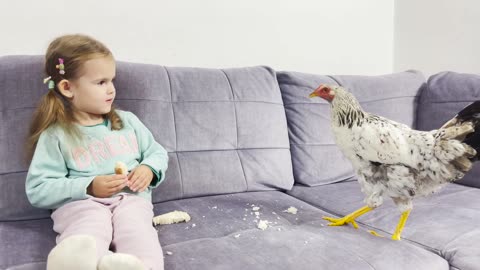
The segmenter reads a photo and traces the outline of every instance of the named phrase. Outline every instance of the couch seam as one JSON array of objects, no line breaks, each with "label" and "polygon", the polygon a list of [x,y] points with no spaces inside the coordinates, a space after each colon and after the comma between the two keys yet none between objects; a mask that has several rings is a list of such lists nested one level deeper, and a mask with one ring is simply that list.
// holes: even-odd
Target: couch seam
[{"label": "couch seam", "polygon": [[450,103],[467,102],[472,102],[477,101],[477,99],[474,99],[470,100],[463,100],[447,101],[429,101],[423,102],[425,101],[419,101],[419,104],[439,104]]},{"label": "couch seam", "polygon": [[51,219],[50,214],[49,216],[36,218],[17,219],[7,220],[0,220],[0,224],[3,223],[8,223],[19,222],[32,221],[36,221],[49,220]]},{"label": "couch seam", "polygon": [[343,86],[338,79],[331,75],[324,75],[327,77],[334,81],[334,82],[338,84],[338,85],[343,87]]},{"label": "couch seam", "polygon": [[290,143],[290,145],[301,146],[337,146],[337,144],[335,143],[327,143],[323,144],[319,143],[321,144],[313,143]]},{"label": "couch seam", "polygon": [[246,178],[246,175],[244,167],[240,156],[238,152],[239,151],[238,144],[239,133],[238,130],[238,121],[236,103],[235,96],[231,82],[228,76],[225,71],[222,68],[221,70],[225,77],[229,85],[232,95],[234,110],[235,119],[236,137],[236,142],[235,153],[237,154],[244,178],[245,183],[247,192],[249,189],[248,182]]},{"label": "couch seam", "polygon": [[171,77],[166,67],[164,67],[169,83],[170,97],[172,109],[172,114],[174,126],[175,138],[175,152],[178,164],[178,165],[180,176],[181,199],[182,198],[184,197],[184,188],[183,177],[180,163],[178,155],[176,150],[178,149],[178,141],[177,128],[175,118],[174,106],[173,99]]},{"label": "couch seam", "polygon": [[[212,152],[229,151],[248,150],[246,151],[253,150],[269,150],[273,149],[280,150],[290,150],[290,148],[288,147],[267,147],[263,148],[249,148],[229,149],[219,149],[199,150],[187,150],[179,151],[167,152],[170,154],[187,153],[206,152]],[[0,173],[0,176],[3,176],[13,174],[19,174],[28,172],[28,170],[21,170],[23,171],[6,172]]]},{"label": "couch seam", "polygon": [[[392,100],[410,98],[415,99],[419,97],[415,95],[411,95],[413,96],[401,96],[385,98],[378,99],[372,100],[367,100],[363,101],[359,100],[359,103],[362,104],[375,102],[388,100]],[[323,103],[305,102],[292,102],[290,103],[284,104],[285,106],[294,105],[315,104],[330,105],[327,103]]]},{"label": "couch seam", "polygon": [[11,269],[11,267],[15,267],[16,268],[18,266],[24,266],[34,264],[41,263],[45,263],[46,265],[46,261],[42,260],[36,260],[38,261],[34,261],[23,263],[19,265],[13,265],[7,266],[9,267],[4,269],[7,270]]},{"label": "couch seam", "polygon": [[[120,98],[114,100],[125,100],[150,101],[154,102],[171,103],[224,103],[233,102],[230,100],[189,100],[177,101],[159,100],[151,99],[131,98]],[[279,103],[266,101],[252,100],[237,100],[234,102],[241,103],[260,103],[276,105],[282,106],[285,104]],[[35,107],[30,107],[33,108]]]},{"label": "couch seam", "polygon": [[[196,101],[167,101],[163,100],[145,99],[137,99],[129,98],[121,99],[123,98],[117,99],[116,97],[115,101],[145,101],[149,102],[166,103],[176,104],[181,103],[223,103],[232,102],[227,100],[226,100],[201,101],[202,100]],[[263,101],[247,100],[237,100],[236,103],[257,103],[274,105],[283,107],[285,105],[279,103]],[[20,108],[8,108],[0,111],[0,113],[4,113],[10,111],[18,110],[31,109],[35,109],[35,107],[24,107]]]}]

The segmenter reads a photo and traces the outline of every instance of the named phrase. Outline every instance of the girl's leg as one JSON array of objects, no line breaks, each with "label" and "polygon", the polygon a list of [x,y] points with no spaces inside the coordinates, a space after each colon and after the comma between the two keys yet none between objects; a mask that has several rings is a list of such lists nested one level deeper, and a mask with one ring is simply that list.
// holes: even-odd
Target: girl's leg
[{"label": "girl's leg", "polygon": [[112,238],[112,215],[108,204],[107,199],[103,199],[89,198],[89,199],[71,202],[64,205],[53,212],[51,216],[54,222],[53,230],[59,234],[56,240],[58,244],[68,237],[75,235],[86,235],[95,238],[97,254],[95,259],[98,260],[109,252],[109,248]]},{"label": "girl's leg", "polygon": [[113,235],[112,246],[115,252],[130,254],[139,258],[149,270],[164,270],[163,253],[158,238],[158,234],[152,224],[153,212],[153,206],[151,202],[138,196],[132,195],[125,195],[113,212],[112,222],[113,224]]}]

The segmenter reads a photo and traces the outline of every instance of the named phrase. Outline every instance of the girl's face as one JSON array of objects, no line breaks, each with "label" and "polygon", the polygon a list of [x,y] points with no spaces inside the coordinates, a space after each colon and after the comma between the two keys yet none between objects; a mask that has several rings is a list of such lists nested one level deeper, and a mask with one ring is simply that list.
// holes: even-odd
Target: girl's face
[{"label": "girl's face", "polygon": [[103,120],[103,115],[110,112],[116,93],[113,81],[115,76],[116,68],[114,59],[111,57],[100,57],[98,58],[90,59],[83,64],[80,77],[70,81],[70,90],[73,95],[71,101],[75,109],[74,112],[76,118],[82,125],[89,125],[101,123]]}]

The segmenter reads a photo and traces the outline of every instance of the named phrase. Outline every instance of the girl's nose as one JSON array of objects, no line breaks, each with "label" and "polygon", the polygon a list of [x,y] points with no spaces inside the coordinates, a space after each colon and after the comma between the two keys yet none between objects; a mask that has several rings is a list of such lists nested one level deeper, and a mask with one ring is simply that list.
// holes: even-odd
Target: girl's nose
[{"label": "girl's nose", "polygon": [[114,87],[113,82],[110,87],[108,89],[108,94],[112,94],[115,93],[115,85]]}]

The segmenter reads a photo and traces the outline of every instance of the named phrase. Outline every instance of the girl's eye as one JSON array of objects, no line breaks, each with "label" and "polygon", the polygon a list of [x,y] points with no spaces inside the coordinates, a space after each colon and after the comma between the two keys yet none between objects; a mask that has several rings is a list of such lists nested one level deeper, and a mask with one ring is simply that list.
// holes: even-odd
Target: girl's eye
[{"label": "girl's eye", "polygon": [[97,84],[101,85],[105,84],[105,81],[101,81]]}]

